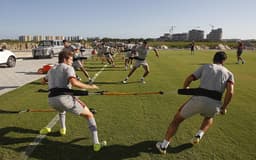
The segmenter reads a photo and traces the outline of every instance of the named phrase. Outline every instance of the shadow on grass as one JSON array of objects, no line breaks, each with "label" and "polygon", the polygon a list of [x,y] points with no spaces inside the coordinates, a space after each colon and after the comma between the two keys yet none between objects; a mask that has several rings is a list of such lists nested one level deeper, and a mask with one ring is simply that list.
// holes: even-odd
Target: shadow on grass
[{"label": "shadow on grass", "polygon": [[[41,159],[54,160],[58,159],[65,160],[75,159],[76,160],[106,160],[110,159],[117,160],[121,160],[129,158],[135,158],[141,155],[139,154],[142,153],[155,154],[159,154],[158,153],[154,146],[156,142],[157,141],[146,141],[135,144],[130,146],[122,145],[111,145],[107,146],[100,151],[98,152],[93,152],[93,150],[92,145],[83,146],[75,143],[84,139],[82,138],[76,139],[66,143],[61,142],[57,141],[52,141],[46,138],[42,141],[40,145],[38,145],[34,151],[30,156],[36,159]],[[17,149],[16,151],[21,152],[25,152],[23,151],[27,150],[27,146],[25,146]]]},{"label": "shadow on grass", "polygon": [[[76,160],[109,160],[120,160],[139,157],[142,153],[146,153],[151,155],[155,154],[159,154],[155,146],[158,141],[144,141],[131,145],[122,145],[116,144],[105,146],[102,150],[98,152],[94,152],[91,144],[80,145],[85,143],[84,140],[89,139],[87,138],[81,137],[68,142],[57,141],[53,140],[50,140],[46,137],[56,137],[60,135],[56,132],[52,133],[47,136],[36,146],[32,143],[38,133],[38,130],[27,129],[16,127],[8,127],[0,129],[0,144],[5,148],[13,149],[17,152],[24,153],[22,152],[28,153],[30,158],[37,159],[41,159],[54,160],[58,159],[65,160],[75,159]],[[168,153],[178,153],[183,151],[192,147],[192,144],[183,144],[176,147],[168,147]],[[36,134],[35,136],[19,138],[15,137],[10,137],[9,132],[15,132],[23,134]],[[18,146],[16,148],[14,147],[10,148],[8,145]],[[25,144],[21,146],[22,142]]]},{"label": "shadow on grass", "polygon": [[139,81],[128,81],[128,83],[127,84],[123,84],[122,81],[108,82],[100,82],[96,81],[92,83],[95,84],[116,84],[120,85],[121,84],[125,85],[137,83],[142,83]]},{"label": "shadow on grass", "polygon": [[34,137],[18,138],[13,138],[8,136],[4,136],[9,134],[8,133],[14,132],[24,134],[24,133],[27,134],[38,134],[38,131],[36,130],[20,128],[21,127],[4,127],[6,128],[1,128],[0,131],[0,145],[7,145],[21,143],[33,141]]},{"label": "shadow on grass", "polygon": [[[224,67],[226,65],[239,65],[235,62],[228,62],[224,63]],[[209,64],[211,63],[199,63],[195,64],[192,65],[200,65],[201,66],[202,65]]]},{"label": "shadow on grass", "polygon": [[[113,68],[111,69],[105,69],[101,71],[125,71],[125,69],[117,69]],[[99,69],[85,69],[88,71],[93,72],[97,72],[102,70]]]},{"label": "shadow on grass", "polygon": [[167,151],[167,152],[172,153],[179,153],[185,150],[193,147],[194,146],[190,143],[186,143],[175,147],[169,147]]},{"label": "shadow on grass", "polygon": [[20,86],[2,86],[1,85],[0,90],[11,88],[16,88]]},{"label": "shadow on grass", "polygon": [[28,84],[39,85],[44,85],[42,83],[38,81],[35,81]]},{"label": "shadow on grass", "polygon": [[37,72],[15,72],[17,73],[21,73],[27,75],[42,75]]}]

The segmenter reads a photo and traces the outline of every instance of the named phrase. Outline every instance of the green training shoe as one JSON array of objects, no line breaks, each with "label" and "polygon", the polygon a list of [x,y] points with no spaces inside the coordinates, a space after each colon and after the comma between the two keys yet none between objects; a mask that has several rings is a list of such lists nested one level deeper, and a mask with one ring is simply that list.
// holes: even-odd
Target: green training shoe
[{"label": "green training shoe", "polygon": [[61,128],[60,131],[59,131],[61,136],[65,136],[66,134],[66,128]]},{"label": "green training shoe", "polygon": [[96,152],[100,151],[101,149],[102,148],[106,146],[107,146],[107,141],[102,141],[101,143],[95,144],[93,146],[93,150]]},{"label": "green training shoe", "polygon": [[43,135],[45,135],[51,132],[51,128],[45,127],[41,129],[39,133]]},{"label": "green training shoe", "polygon": [[192,138],[190,142],[190,143],[194,145],[199,144],[201,139],[200,136],[196,136]]}]

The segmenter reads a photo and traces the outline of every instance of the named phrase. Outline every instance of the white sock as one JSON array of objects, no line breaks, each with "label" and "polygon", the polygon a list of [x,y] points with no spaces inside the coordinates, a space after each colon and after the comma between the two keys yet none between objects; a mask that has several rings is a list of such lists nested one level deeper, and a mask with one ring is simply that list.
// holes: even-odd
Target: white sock
[{"label": "white sock", "polygon": [[198,130],[198,133],[197,131],[196,136],[200,136],[200,140],[203,136],[204,134],[204,131],[202,130]]},{"label": "white sock", "polygon": [[59,112],[60,126],[62,128],[66,128],[65,120],[66,118],[66,112],[65,111],[60,113]]},{"label": "white sock", "polygon": [[162,143],[161,144],[161,148],[165,148],[165,150],[168,146],[170,142],[164,139]]},{"label": "white sock", "polygon": [[99,142],[97,128],[96,122],[94,118],[89,118],[88,120],[89,130],[90,130],[92,134],[93,144],[98,144]]}]

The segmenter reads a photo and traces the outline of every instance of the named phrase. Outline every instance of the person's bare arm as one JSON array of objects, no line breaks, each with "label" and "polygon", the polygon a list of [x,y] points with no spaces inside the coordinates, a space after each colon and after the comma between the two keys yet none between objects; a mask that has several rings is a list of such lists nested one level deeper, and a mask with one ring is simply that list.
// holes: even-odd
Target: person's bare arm
[{"label": "person's bare arm", "polygon": [[159,58],[159,54],[157,49],[156,48],[152,49],[154,50],[156,56]]},{"label": "person's bare arm", "polygon": [[44,76],[41,80],[41,84],[45,85],[45,83],[46,85],[48,81],[47,81],[45,77]]},{"label": "person's bare arm", "polygon": [[195,77],[193,75],[189,75],[185,80],[183,86],[184,89],[189,88],[189,86],[191,83],[191,82],[195,80]]},{"label": "person's bare arm", "polygon": [[73,86],[83,89],[98,89],[98,86],[94,85],[95,84],[91,85],[88,85],[81,82],[74,78],[72,78],[69,80],[72,85]]},{"label": "person's bare arm", "polygon": [[230,102],[234,93],[234,84],[230,82],[228,82],[226,87],[226,91],[223,104],[220,109],[220,112],[222,115],[226,114],[228,105]]}]

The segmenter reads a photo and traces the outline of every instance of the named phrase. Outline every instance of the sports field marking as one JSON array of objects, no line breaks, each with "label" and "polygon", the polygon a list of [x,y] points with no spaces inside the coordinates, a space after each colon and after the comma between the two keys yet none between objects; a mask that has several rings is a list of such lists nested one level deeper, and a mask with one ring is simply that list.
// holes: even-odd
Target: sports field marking
[{"label": "sports field marking", "polygon": [[[39,135],[41,134],[37,135],[33,142],[30,143],[25,150],[26,151],[21,152],[20,159],[27,160],[32,153],[40,142],[47,136],[45,135]],[[49,128],[50,128],[54,127],[57,122],[59,119],[59,114],[56,114],[54,118],[51,120],[47,126]],[[108,65],[109,64],[106,64],[93,76],[92,81],[93,83],[97,77],[103,72]]]},{"label": "sports field marking", "polygon": [[[21,159],[22,159],[26,160],[34,150],[39,143],[47,136],[45,135],[39,135],[41,134],[37,135],[37,136],[32,143],[29,144],[29,145],[24,152],[21,153],[20,158]],[[49,123],[46,127],[51,128],[56,124],[59,119],[59,115],[57,113],[55,116]]]}]

